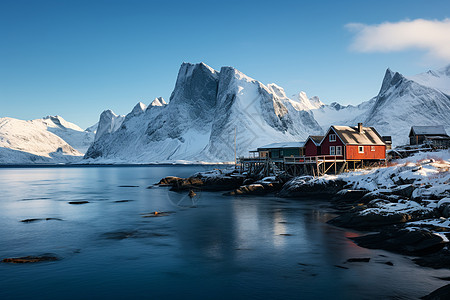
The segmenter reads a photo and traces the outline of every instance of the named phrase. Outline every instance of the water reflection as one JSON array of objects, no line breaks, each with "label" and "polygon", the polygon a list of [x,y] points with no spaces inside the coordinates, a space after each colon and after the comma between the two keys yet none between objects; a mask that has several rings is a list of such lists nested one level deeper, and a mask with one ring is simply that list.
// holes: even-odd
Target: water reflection
[{"label": "water reflection", "polygon": [[[359,248],[347,238],[359,234],[325,224],[334,215],[320,207],[325,204],[316,199],[304,200],[281,199],[274,197],[248,197],[236,198],[224,196],[220,193],[199,192],[195,199],[188,198],[187,193],[170,192],[167,188],[146,188],[163,177],[170,175],[187,176],[204,168],[155,166],[138,168],[64,168],[0,169],[0,258],[5,257],[53,253],[64,258],[60,262],[18,266],[0,264],[1,284],[10,288],[0,290],[0,299],[27,298],[47,299],[52,298],[145,298],[151,295],[155,298],[201,298],[207,295],[217,299],[242,298],[260,298],[313,299],[333,297],[339,299],[362,299],[396,297],[417,298],[444,284],[435,278],[449,276],[448,271],[417,268],[408,258],[389,253]],[[348,264],[346,259],[354,257],[371,257],[370,263]],[[22,222],[24,218],[62,218],[62,221]],[[159,217],[147,218],[142,217],[153,211],[169,211],[174,213]],[[69,205],[71,200],[85,200],[90,202],[83,205]],[[387,260],[394,262],[394,267],[384,264]]]}]

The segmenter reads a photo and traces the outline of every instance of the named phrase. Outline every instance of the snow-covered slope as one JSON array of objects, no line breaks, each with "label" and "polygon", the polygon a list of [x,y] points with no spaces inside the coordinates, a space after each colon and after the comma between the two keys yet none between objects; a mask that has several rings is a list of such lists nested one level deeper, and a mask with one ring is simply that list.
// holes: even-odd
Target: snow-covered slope
[{"label": "snow-covered slope", "polygon": [[58,116],[54,117],[50,116],[40,119],[26,121],[10,118],[0,118],[0,163],[34,163],[38,162],[42,163],[53,162],[69,162],[81,159],[82,153],[74,148],[68,143],[70,142],[81,150],[87,148],[93,139],[93,134],[85,132],[80,128],[74,124],[68,122]]},{"label": "snow-covered slope", "polygon": [[436,89],[440,91],[445,94],[450,95],[450,65],[443,68],[434,71],[430,70],[424,73],[419,74],[414,76],[408,77],[407,78],[416,82],[422,85]]},{"label": "snow-covered slope", "polygon": [[444,125],[450,134],[450,65],[437,71],[430,71],[415,76],[407,77],[388,69],[383,80],[379,94],[373,98],[356,106],[349,105],[345,106],[335,103],[314,108],[313,105],[304,105],[305,109],[313,113],[316,120],[325,131],[331,125],[354,125],[361,122],[368,126],[373,126],[383,135],[389,135],[393,137],[393,145],[399,145],[407,143],[409,130],[414,125]]},{"label": "snow-covered slope", "polygon": [[[374,126],[383,135],[391,135],[393,138],[393,143],[398,145],[407,143],[408,135],[411,126],[416,125],[444,125],[449,132],[450,128],[450,96],[443,93],[439,90],[419,83],[405,77],[398,72],[394,72],[388,69],[386,73],[379,93],[375,99],[375,103],[368,113],[364,123],[369,126]],[[425,77],[420,74],[421,82],[425,81]]]},{"label": "snow-covered slope", "polygon": [[219,72],[202,63],[198,64],[183,63],[180,69],[174,90],[167,105],[158,100],[161,106],[154,102],[149,107],[136,114],[136,108],[126,116],[119,129],[106,135],[101,135],[87,152],[85,158],[94,159],[98,162],[134,162],[139,163],[183,160],[196,161],[232,161],[234,157],[234,130],[237,130],[237,147],[238,155],[247,155],[248,151],[262,144],[277,141],[303,140],[311,133],[320,133],[321,129],[310,112],[296,108],[297,102],[286,98],[282,89],[274,90],[230,67],[225,67]]}]

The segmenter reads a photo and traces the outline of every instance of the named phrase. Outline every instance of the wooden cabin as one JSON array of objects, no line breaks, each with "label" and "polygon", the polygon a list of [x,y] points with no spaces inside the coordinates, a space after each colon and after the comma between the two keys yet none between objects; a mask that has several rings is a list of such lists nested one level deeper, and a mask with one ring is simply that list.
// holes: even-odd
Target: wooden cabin
[{"label": "wooden cabin", "polygon": [[434,126],[412,126],[409,135],[410,145],[415,145],[428,144],[432,145],[436,147],[450,147],[450,138],[447,134],[443,125],[436,125]]},{"label": "wooden cabin", "polygon": [[304,142],[285,142],[281,143],[274,143],[260,147],[257,150],[260,158],[283,159],[285,157],[296,157],[304,155]]},{"label": "wooden cabin", "polygon": [[305,150],[305,156],[316,156],[321,155],[320,144],[321,141],[323,140],[324,136],[309,136],[306,141],[304,146]]},{"label": "wooden cabin", "polygon": [[373,161],[386,159],[386,145],[379,133],[372,127],[363,127],[363,123],[358,123],[358,126],[353,127],[347,126],[331,126],[323,138],[320,143],[313,143],[314,139],[311,137],[307,142],[305,152],[308,154],[305,156],[315,156],[319,155],[328,156],[332,156],[338,159],[347,160],[368,160]]}]

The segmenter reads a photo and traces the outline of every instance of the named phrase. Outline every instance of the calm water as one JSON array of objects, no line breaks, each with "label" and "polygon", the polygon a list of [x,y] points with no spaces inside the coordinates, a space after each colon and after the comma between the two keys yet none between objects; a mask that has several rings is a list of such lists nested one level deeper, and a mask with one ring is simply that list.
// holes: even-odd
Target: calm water
[{"label": "calm water", "polygon": [[[201,192],[192,200],[184,193],[171,192],[166,188],[157,187],[150,189],[146,188],[166,175],[187,176],[206,167],[199,166],[154,166],[148,167],[16,168],[0,168],[0,258],[51,253],[63,258],[59,261],[20,265],[0,263],[0,299],[124,299],[329,299],[416,299],[447,283],[434,277],[450,276],[450,271],[421,268],[414,265],[409,258],[378,250],[370,250],[358,247],[347,238],[359,234],[330,226],[324,222],[334,216],[327,212],[326,203],[313,199],[305,201],[265,197],[233,198],[210,192]],[[154,211],[172,211],[171,215],[154,218],[144,218],[143,214]],[[347,258],[370,257],[370,263],[345,263]],[[27,218],[59,218],[63,221],[54,220],[25,223],[19,221]],[[72,205],[67,202],[84,200],[91,202],[83,205]],[[385,265],[387,261],[393,262],[394,266]]]}]

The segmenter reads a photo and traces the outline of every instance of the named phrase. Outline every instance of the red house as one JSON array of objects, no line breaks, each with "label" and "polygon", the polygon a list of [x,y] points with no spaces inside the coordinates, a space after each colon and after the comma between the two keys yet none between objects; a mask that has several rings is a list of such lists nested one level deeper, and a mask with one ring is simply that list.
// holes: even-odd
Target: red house
[{"label": "red house", "polygon": [[361,122],[357,124],[359,125],[355,127],[345,126],[331,126],[319,144],[315,143],[314,137],[310,136],[305,145],[305,152],[306,156],[328,155],[333,156],[337,156],[338,159],[351,160],[384,160],[386,157],[386,145],[377,131],[372,127],[363,127]]},{"label": "red house", "polygon": [[320,143],[324,137],[325,136],[309,136],[305,143],[304,148],[305,146],[305,156],[314,156],[321,155],[320,147]]}]

